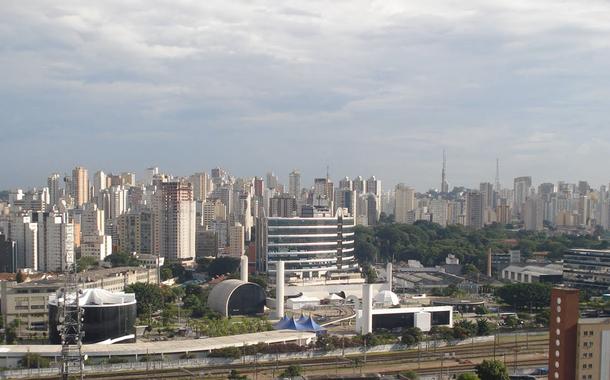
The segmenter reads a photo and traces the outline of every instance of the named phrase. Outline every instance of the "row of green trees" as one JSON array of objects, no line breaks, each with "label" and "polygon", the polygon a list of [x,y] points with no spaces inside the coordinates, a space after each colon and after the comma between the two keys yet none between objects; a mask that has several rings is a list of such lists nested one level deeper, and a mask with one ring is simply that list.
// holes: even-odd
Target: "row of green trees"
[{"label": "row of green trees", "polygon": [[[484,269],[486,259],[485,252],[490,247],[496,250],[520,249],[525,259],[536,251],[549,251],[552,258],[561,258],[566,249],[576,247],[602,249],[608,248],[610,242],[600,238],[600,234],[574,236],[566,235],[548,236],[545,232],[515,231],[503,225],[493,224],[477,231],[460,225],[452,225],[445,227],[426,221],[418,221],[414,224],[382,223],[373,227],[356,226],[355,253],[360,263],[370,263],[416,259],[429,266],[441,264],[448,253],[455,254],[463,264],[470,264],[479,269]],[[510,240],[518,241],[516,247]]]}]

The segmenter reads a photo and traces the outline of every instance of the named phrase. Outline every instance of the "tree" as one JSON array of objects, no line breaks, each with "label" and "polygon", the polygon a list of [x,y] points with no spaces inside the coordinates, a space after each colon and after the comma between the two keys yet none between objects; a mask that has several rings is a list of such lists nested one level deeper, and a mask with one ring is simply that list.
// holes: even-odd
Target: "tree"
[{"label": "tree", "polygon": [[366,265],[363,269],[363,272],[367,281],[367,283],[375,283],[377,280],[377,273],[375,269],[375,268],[370,265]]},{"label": "tree", "polygon": [[410,328],[405,329],[401,337],[401,342],[406,345],[413,345],[419,343],[422,339],[423,335],[421,330],[416,327],[412,327]]},{"label": "tree", "polygon": [[208,274],[213,277],[226,274],[230,274],[236,271],[240,264],[240,260],[236,258],[232,257],[225,257],[227,256],[217,258],[210,263],[207,269]]},{"label": "tree", "polygon": [[16,282],[19,283],[23,283],[27,277],[25,273],[21,271],[18,271],[16,275]]},{"label": "tree", "polygon": [[471,321],[465,320],[460,320],[454,324],[453,332],[454,338],[459,339],[465,339],[472,336],[476,335],[477,331],[477,324]]},{"label": "tree", "polygon": [[506,285],[496,290],[496,294],[504,303],[517,307],[518,309],[535,308],[546,308],[550,303],[550,296],[551,286],[543,283],[517,283]]},{"label": "tree", "polygon": [[164,301],[163,294],[160,287],[154,284],[148,283],[142,283],[138,282],[130,285],[125,288],[125,292],[130,293],[134,293],[137,301],[137,315],[139,316],[148,315],[162,308]]},{"label": "tree", "polygon": [[164,281],[166,281],[172,278],[173,278],[173,273],[171,269],[166,267],[164,267],[160,269],[161,280]]},{"label": "tree", "polygon": [[474,373],[463,373],[458,376],[457,380],[480,380],[479,376],[478,376]]},{"label": "tree", "polygon": [[18,362],[19,366],[23,368],[31,369],[38,368],[48,368],[50,365],[50,360],[38,354],[34,353],[28,353],[22,357]]},{"label": "tree", "polygon": [[492,330],[492,326],[490,322],[489,323],[487,319],[479,318],[481,319],[477,319],[476,323],[477,329],[476,335],[479,336],[487,336],[491,334]]},{"label": "tree", "polygon": [[408,371],[402,372],[401,375],[405,378],[409,380],[417,380],[419,379],[419,375],[414,371],[410,370]]},{"label": "tree", "polygon": [[87,270],[90,268],[98,266],[98,262],[94,257],[90,256],[83,256],[77,260],[76,267],[77,271],[80,272]]},{"label": "tree", "polygon": [[139,266],[140,262],[132,255],[124,253],[117,252],[105,257],[104,261],[111,263],[112,267],[135,266]]},{"label": "tree", "polygon": [[508,371],[504,363],[500,361],[496,360],[484,360],[479,364],[475,368],[476,373],[481,380],[509,380],[509,376]]},{"label": "tree", "polygon": [[479,316],[483,315],[488,314],[489,311],[488,310],[484,305],[480,305],[475,308],[475,314],[479,315]]},{"label": "tree", "polygon": [[247,376],[245,375],[241,375],[237,370],[233,369],[232,369],[228,377],[229,380],[247,380]]},{"label": "tree", "polygon": [[289,365],[280,375],[280,377],[294,377],[301,376],[302,372],[301,366],[297,365]]}]

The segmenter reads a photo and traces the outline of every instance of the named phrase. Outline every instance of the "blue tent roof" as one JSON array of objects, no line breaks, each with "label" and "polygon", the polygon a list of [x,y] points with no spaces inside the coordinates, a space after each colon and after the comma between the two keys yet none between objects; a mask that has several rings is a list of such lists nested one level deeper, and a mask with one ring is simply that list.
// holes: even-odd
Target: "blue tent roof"
[{"label": "blue tent roof", "polygon": [[315,331],[320,331],[325,330],[324,328],[315,322],[311,316],[309,316],[306,321],[302,324],[305,328],[305,329]]},{"label": "blue tent roof", "polygon": [[311,316],[305,317],[303,314],[298,320],[291,318],[285,316],[273,327],[278,330],[285,329],[303,331],[324,331],[325,329],[321,326],[315,322]]},{"label": "blue tent roof", "polygon": [[274,328],[279,330],[280,329],[286,329],[291,323],[292,318],[290,318],[286,316],[285,316],[281,318],[280,321],[275,324]]}]

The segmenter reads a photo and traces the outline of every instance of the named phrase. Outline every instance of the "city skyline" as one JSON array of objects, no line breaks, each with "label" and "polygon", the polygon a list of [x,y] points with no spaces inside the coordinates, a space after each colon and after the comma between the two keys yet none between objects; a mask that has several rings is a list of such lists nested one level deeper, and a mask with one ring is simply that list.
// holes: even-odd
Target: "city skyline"
[{"label": "city skyline", "polygon": [[[382,189],[384,193],[394,189],[397,185],[402,184],[413,188],[419,193],[425,193],[431,190],[440,191],[443,178],[447,179],[449,192],[455,188],[478,189],[480,184],[487,183],[496,184],[496,159],[492,160],[494,173],[489,177],[481,177],[477,182],[476,178],[473,183],[466,183],[458,179],[452,181],[451,169],[447,169],[443,177],[443,157],[438,164],[438,173],[431,173],[431,178],[426,178],[426,183],[431,183],[431,187],[423,187],[417,186],[415,181],[411,182],[408,177],[401,178],[394,175],[393,178],[397,178],[396,182],[391,182],[387,179],[374,173],[343,173],[333,172],[332,167],[326,166],[313,174],[304,171],[295,165],[288,167],[292,168],[285,173],[270,169],[264,170],[254,173],[239,174],[239,170],[235,171],[222,165],[205,168],[194,169],[190,172],[184,172],[176,173],[164,167],[155,166],[162,172],[176,178],[182,178],[186,179],[193,174],[204,172],[209,174],[213,168],[221,168],[236,178],[259,178],[266,179],[267,173],[273,173],[277,178],[279,183],[285,186],[285,190],[289,194],[290,173],[294,170],[300,171],[300,178],[301,188],[309,189],[314,187],[314,179],[319,178],[325,178],[330,171],[329,179],[337,186],[342,179],[346,177],[353,179],[360,176],[365,180],[373,176],[382,181]],[[71,177],[74,167],[82,167],[87,171],[91,186],[94,173],[101,171],[105,173],[124,173],[135,174],[136,181],[140,183],[145,178],[148,167],[135,171],[130,168],[119,168],[110,171],[106,168],[93,168],[85,166],[74,165],[64,170],[54,170],[37,179],[35,183],[27,184],[22,183],[10,187],[2,185],[5,178],[0,179],[0,191],[7,191],[20,189],[25,190],[35,188],[40,189],[48,186],[47,178],[59,173],[61,185],[65,176]],[[586,181],[594,190],[602,186],[610,187],[610,178],[606,182],[596,183],[587,178],[577,177],[568,179],[564,178],[537,178],[527,173],[512,177],[502,175],[504,169],[500,163],[500,173],[499,182],[504,189],[514,189],[514,179],[521,177],[532,177],[532,186],[536,187],[540,184],[549,183],[556,185],[560,182],[576,184],[580,181]]]},{"label": "city skyline", "polygon": [[196,172],[201,165],[223,165],[239,176],[262,173],[270,168],[285,174],[297,165],[306,177],[330,164],[332,173],[375,175],[390,184],[407,181],[420,190],[438,186],[441,150],[448,149],[448,183],[475,184],[482,180],[494,181],[494,158],[501,158],[503,180],[525,175],[545,181],[560,177],[572,181],[584,178],[595,184],[607,183],[607,176],[599,169],[610,140],[607,124],[607,32],[610,4],[595,1],[584,8],[581,2],[494,2],[414,4],[394,1],[343,3],[294,2],[282,7],[270,2],[202,3],[196,2],[158,2],[152,8],[142,4],[59,2],[14,2],[3,6],[0,61],[1,138],[0,157],[3,163],[0,188],[33,185],[58,168],[83,167],[113,170],[129,165],[132,171],[155,164],[177,173]]}]

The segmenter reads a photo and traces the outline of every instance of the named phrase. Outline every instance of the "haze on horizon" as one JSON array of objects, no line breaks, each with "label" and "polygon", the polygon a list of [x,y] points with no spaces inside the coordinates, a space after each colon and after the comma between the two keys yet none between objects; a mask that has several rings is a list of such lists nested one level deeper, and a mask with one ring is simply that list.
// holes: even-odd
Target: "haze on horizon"
[{"label": "haze on horizon", "polygon": [[504,0],[459,2],[443,0],[428,4],[412,1],[288,1],[280,5],[273,1],[112,1],[94,2],[63,1],[5,2],[0,9],[0,189],[43,185],[50,172],[67,172],[77,164],[95,170],[140,172],[153,164],[168,172],[184,175],[221,165],[235,175],[263,175],[271,169],[285,182],[288,172],[297,167],[303,174],[303,186],[330,166],[332,177],[376,175],[386,187],[402,181],[422,191],[439,186],[442,150],[447,149],[449,183],[470,186],[494,180],[496,156],[501,160],[502,184],[510,187],[514,176],[531,175],[535,183],[585,179],[595,186],[608,183],[610,175],[604,171],[610,144],[609,112],[610,2]]}]

